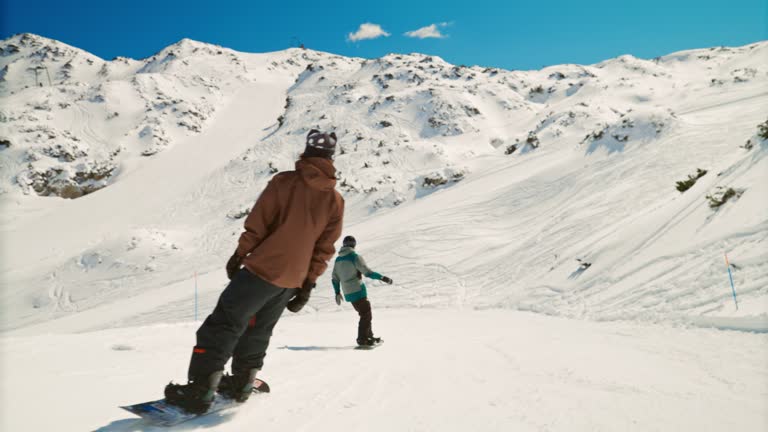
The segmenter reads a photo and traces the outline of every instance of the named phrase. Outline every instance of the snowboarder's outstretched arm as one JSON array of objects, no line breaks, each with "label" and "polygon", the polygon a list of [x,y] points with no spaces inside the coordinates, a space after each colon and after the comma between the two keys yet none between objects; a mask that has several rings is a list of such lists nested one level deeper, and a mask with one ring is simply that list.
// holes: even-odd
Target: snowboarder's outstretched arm
[{"label": "snowboarder's outstretched arm", "polygon": [[393,280],[389,278],[371,270],[367,265],[364,260],[362,256],[357,255],[355,262],[355,266],[359,272],[369,278],[382,281],[386,283],[391,284]]}]

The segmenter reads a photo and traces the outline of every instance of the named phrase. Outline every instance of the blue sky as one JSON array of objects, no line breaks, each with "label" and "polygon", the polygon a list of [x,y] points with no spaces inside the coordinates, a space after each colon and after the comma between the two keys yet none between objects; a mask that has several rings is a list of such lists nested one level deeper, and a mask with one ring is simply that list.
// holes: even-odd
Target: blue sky
[{"label": "blue sky", "polygon": [[[509,69],[536,69],[546,65],[565,63],[589,64],[623,54],[649,58],[684,49],[725,45],[734,46],[768,39],[768,8],[765,0],[642,0],[553,0],[533,1],[473,0],[469,1],[395,0],[373,2],[317,0],[269,1],[123,0],[1,0],[0,38],[23,32],[35,33],[79,47],[106,59],[121,56],[144,58],[185,37],[248,52],[261,52],[279,50],[301,41],[309,48],[350,56],[377,57],[390,53],[420,52],[440,56],[452,63],[501,67]],[[355,36],[373,36],[380,37],[358,40]]]}]

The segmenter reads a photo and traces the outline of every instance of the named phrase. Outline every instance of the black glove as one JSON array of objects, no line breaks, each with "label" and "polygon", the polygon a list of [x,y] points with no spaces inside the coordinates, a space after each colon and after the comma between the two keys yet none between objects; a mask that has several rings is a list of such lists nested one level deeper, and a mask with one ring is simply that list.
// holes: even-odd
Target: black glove
[{"label": "black glove", "polygon": [[241,262],[242,260],[235,252],[229,260],[226,265],[226,270],[228,278],[231,280],[234,276],[241,268]]},{"label": "black glove", "polygon": [[385,276],[382,276],[381,281],[383,282],[391,285],[393,282],[394,281],[390,278]]},{"label": "black glove", "polygon": [[300,311],[306,304],[309,300],[311,291],[315,287],[316,283],[306,279],[303,283],[301,288],[298,288],[296,293],[294,297],[290,300],[286,307],[290,312],[296,313]]}]

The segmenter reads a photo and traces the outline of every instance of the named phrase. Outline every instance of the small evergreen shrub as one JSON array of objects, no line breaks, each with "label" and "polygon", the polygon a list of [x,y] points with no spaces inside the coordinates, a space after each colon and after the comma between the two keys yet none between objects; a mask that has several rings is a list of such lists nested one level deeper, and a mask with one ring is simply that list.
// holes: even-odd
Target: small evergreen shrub
[{"label": "small evergreen shrub", "polygon": [[730,187],[727,188],[723,187],[718,187],[715,193],[705,196],[709,200],[709,204],[711,208],[716,209],[720,207],[724,204],[730,199],[735,197],[736,198],[740,197],[744,191],[735,189]]},{"label": "small evergreen shrub", "polygon": [[533,132],[529,132],[529,134],[526,140],[526,143],[535,149],[539,146],[540,142],[538,138]]},{"label": "small evergreen shrub", "polygon": [[700,178],[707,174],[707,170],[703,170],[697,167],[697,171],[696,175],[689,175],[687,180],[680,181],[676,182],[676,189],[680,192],[684,192],[692,187],[696,182]]},{"label": "small evergreen shrub", "polygon": [[764,121],[766,122],[760,124],[757,126],[758,130],[758,136],[764,140],[768,140],[768,120]]}]

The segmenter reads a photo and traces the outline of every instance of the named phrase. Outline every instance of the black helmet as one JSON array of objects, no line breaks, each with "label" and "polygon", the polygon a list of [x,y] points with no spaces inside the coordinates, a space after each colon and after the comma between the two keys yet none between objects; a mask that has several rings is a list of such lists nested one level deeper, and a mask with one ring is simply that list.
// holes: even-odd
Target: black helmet
[{"label": "black helmet", "polygon": [[356,239],[352,236],[346,236],[343,240],[343,245],[344,247],[348,247],[355,248],[356,246]]},{"label": "black helmet", "polygon": [[335,151],[337,140],[336,134],[334,132],[326,133],[313,129],[309,131],[306,140],[306,144],[304,152],[304,157],[321,157],[329,159],[333,158]]}]

